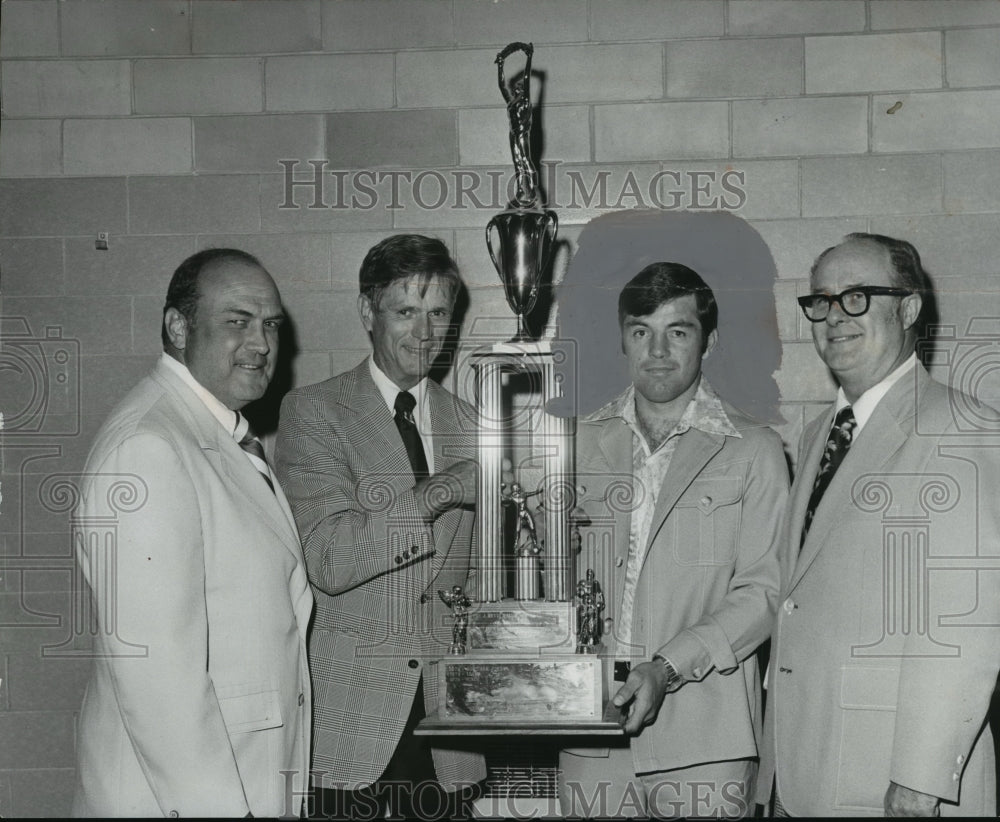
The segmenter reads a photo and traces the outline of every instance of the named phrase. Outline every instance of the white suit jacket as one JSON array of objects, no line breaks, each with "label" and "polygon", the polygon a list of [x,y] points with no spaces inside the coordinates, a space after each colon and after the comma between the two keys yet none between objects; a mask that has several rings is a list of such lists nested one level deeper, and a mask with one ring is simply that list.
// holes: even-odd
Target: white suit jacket
[{"label": "white suit jacket", "polygon": [[890,781],[945,799],[942,814],[991,815],[995,812],[993,741],[984,721],[1000,664],[1000,510],[995,496],[1000,485],[1000,420],[994,412],[934,381],[920,365],[892,386],[857,437],[824,494],[800,553],[799,544],[806,507],[833,415],[832,408],[806,428],[785,522],[782,593],[772,645],[759,800],[765,802],[776,767],[777,792],[788,813],[799,816],[882,815],[884,795]]},{"label": "white suit jacket", "polygon": [[79,718],[77,784],[73,815],[97,816],[270,816],[299,814],[308,763],[311,699],[305,640],[313,602],[292,514],[279,487],[273,493],[232,437],[180,378],[160,362],[111,414],[98,435],[87,464],[74,523],[77,556],[95,607],[95,665]]}]

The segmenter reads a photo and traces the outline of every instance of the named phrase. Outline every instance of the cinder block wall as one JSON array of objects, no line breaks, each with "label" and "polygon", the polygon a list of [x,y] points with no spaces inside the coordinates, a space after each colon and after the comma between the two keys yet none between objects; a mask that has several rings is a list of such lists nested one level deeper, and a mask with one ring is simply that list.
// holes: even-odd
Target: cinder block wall
[{"label": "cinder block wall", "polygon": [[[514,39],[535,42],[535,69],[543,72],[543,158],[562,193],[562,236],[574,240],[585,221],[614,205],[572,196],[573,173],[589,186],[606,170],[609,192],[667,170],[658,193],[666,208],[727,208],[751,222],[770,246],[780,276],[774,288],[784,357],[779,371],[785,439],[792,450],[802,424],[832,394],[795,303],[814,255],[850,230],[875,230],[914,240],[938,284],[940,319],[964,334],[970,318],[998,313],[1000,234],[1000,3],[971,0],[368,0],[2,0],[2,112],[0,124],[0,253],[3,329],[0,400],[7,424],[3,442],[0,607],[0,815],[64,815],[73,789],[73,723],[87,673],[86,631],[73,620],[71,548],[60,478],[78,471],[101,418],[153,362],[159,350],[159,316],[168,275],[183,257],[201,247],[230,243],[258,254],[277,278],[294,325],[293,385],[318,381],[355,363],[367,346],[354,311],[356,267],[370,244],[399,229],[432,232],[456,249],[471,290],[470,315],[509,316],[482,238],[484,224],[506,201],[490,191],[491,181],[510,177],[507,125],[492,60],[498,49]],[[742,173],[744,195],[720,202],[719,177],[730,170]],[[309,181],[319,166],[324,189],[288,185],[281,159],[292,161],[296,181]],[[108,250],[95,250],[98,232],[108,232]]]}]

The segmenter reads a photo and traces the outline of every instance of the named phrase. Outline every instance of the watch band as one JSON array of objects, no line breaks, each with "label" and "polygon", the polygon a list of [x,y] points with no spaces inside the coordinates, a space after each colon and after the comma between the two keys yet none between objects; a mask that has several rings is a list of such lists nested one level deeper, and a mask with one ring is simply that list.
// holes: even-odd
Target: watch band
[{"label": "watch band", "polygon": [[678,672],[670,660],[659,654],[655,654],[652,659],[662,664],[665,668],[667,672],[667,677],[666,692],[669,693],[677,690],[684,684],[685,680]]}]

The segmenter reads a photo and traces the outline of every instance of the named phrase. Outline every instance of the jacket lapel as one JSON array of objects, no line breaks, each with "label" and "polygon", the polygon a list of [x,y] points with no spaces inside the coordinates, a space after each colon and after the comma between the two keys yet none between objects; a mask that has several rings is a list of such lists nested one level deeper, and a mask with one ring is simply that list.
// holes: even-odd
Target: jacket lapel
[{"label": "jacket lapel", "polygon": [[[907,440],[915,409],[914,379],[919,392],[922,388],[922,379],[928,378],[919,363],[913,374],[904,375],[890,390],[875,409],[825,491],[795,565],[788,589],[793,589],[831,536],[836,536],[838,522],[851,515],[854,508],[853,491],[856,480],[865,475],[881,471]],[[792,543],[793,554],[797,551],[808,500],[833,418],[833,409],[824,418],[825,424],[817,431],[810,450],[809,464],[803,468],[802,478],[793,500],[794,516],[788,536]]]},{"label": "jacket lapel", "polygon": [[707,463],[721,450],[725,436],[709,434],[693,427],[680,437],[656,502],[648,536],[647,545],[651,545],[680,497],[704,468]]},{"label": "jacket lapel", "polygon": [[242,498],[256,509],[261,518],[280,540],[285,547],[301,560],[301,548],[296,528],[283,493],[273,493],[232,436],[226,432],[205,405],[179,377],[159,362],[153,375],[171,394],[185,413],[189,427],[203,451],[214,458]]}]

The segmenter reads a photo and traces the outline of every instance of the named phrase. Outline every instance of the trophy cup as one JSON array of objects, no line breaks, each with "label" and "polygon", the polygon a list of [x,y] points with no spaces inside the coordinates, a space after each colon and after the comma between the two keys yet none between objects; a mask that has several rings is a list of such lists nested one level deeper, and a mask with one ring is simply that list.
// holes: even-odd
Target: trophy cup
[{"label": "trophy cup", "polygon": [[[487,249],[504,287],[506,299],[517,318],[517,329],[512,343],[530,340],[525,319],[536,303],[540,279],[550,260],[558,228],[556,212],[538,207],[538,173],[530,154],[530,135],[532,123],[532,109],[529,90],[533,45],[516,42],[508,45],[496,57],[499,87],[506,102],[510,123],[510,143],[516,178],[516,194],[507,209],[491,218],[486,228]],[[525,53],[526,65],[519,79],[507,84],[503,66],[508,57],[518,51]]]}]

